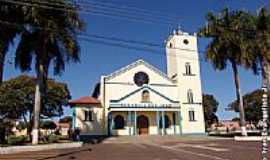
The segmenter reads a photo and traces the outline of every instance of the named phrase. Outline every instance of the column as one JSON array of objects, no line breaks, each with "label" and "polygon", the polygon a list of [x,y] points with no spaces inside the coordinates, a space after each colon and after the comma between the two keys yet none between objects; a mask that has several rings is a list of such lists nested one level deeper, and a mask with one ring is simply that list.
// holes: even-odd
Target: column
[{"label": "column", "polygon": [[160,128],[159,130],[160,126],[160,123],[159,125],[160,119],[160,114],[158,110],[156,113],[156,121],[157,131],[157,135],[161,134],[160,133]]},{"label": "column", "polygon": [[76,127],[76,107],[75,105],[72,109],[73,113],[73,118],[72,121],[73,119],[72,126],[73,131]]},{"label": "column", "polygon": [[179,134],[182,135],[182,122],[181,111],[178,111],[178,115],[179,125]]},{"label": "column", "polygon": [[138,112],[134,111],[134,135],[137,135],[137,113]]},{"label": "column", "polygon": [[176,128],[177,123],[176,122],[176,116],[177,112],[173,112],[173,121],[174,135],[178,134],[177,133]]},{"label": "column", "polygon": [[131,125],[132,127],[131,122],[131,111],[128,111],[128,122],[127,123],[129,131],[129,135],[131,135]]},{"label": "column", "polygon": [[162,113],[162,135],[165,135],[165,116],[164,111],[160,112]]},{"label": "column", "polygon": [[109,118],[109,135],[112,135],[113,133],[113,129],[114,123],[112,113],[111,111],[109,114],[108,120]]}]

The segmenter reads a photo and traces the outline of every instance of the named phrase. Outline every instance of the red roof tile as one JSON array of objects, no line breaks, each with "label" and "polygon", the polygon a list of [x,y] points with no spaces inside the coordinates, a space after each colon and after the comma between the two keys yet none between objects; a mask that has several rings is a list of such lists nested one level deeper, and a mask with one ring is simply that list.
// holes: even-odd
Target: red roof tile
[{"label": "red roof tile", "polygon": [[83,97],[80,97],[80,98],[69,101],[69,104],[72,106],[80,104],[85,104],[96,105],[100,105],[100,101],[97,99],[93,97],[87,96]]}]

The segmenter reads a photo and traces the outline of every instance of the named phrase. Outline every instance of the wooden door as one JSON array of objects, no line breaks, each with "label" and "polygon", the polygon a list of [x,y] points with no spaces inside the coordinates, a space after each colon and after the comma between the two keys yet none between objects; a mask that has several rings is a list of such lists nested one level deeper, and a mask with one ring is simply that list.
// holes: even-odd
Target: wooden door
[{"label": "wooden door", "polygon": [[149,126],[148,118],[146,116],[142,115],[138,117],[137,120],[138,131],[140,135],[143,134],[148,134],[148,130]]}]

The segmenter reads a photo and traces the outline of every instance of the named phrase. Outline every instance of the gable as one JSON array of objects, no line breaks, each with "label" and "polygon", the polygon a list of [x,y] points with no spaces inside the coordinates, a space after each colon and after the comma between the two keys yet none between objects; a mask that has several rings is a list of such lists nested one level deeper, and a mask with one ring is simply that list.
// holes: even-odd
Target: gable
[{"label": "gable", "polygon": [[142,95],[143,91],[148,91],[149,93],[149,100],[151,100],[147,103],[158,104],[169,104],[173,103],[175,104],[180,102],[169,97],[164,94],[159,92],[148,86],[144,86],[140,88],[133,91],[118,99],[112,100],[110,100],[111,103],[115,103],[130,104],[135,104],[142,103]]},{"label": "gable", "polygon": [[135,62],[114,72],[106,77],[106,82],[121,83],[125,83],[134,84],[134,75],[139,72],[145,72],[149,77],[149,84],[159,84],[174,85],[173,81],[164,73],[159,70],[158,69],[142,60],[139,60]]}]

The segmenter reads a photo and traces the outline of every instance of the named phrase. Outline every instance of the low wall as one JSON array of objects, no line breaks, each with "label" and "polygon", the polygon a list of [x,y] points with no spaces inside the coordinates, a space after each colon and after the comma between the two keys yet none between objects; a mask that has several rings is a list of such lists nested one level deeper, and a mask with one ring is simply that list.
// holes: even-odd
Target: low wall
[{"label": "low wall", "polygon": [[36,151],[49,150],[54,149],[58,149],[75,148],[82,147],[83,143],[81,142],[74,142],[70,143],[60,143],[50,144],[38,145],[20,146],[1,147],[0,148],[0,154],[10,154],[22,152]]}]

